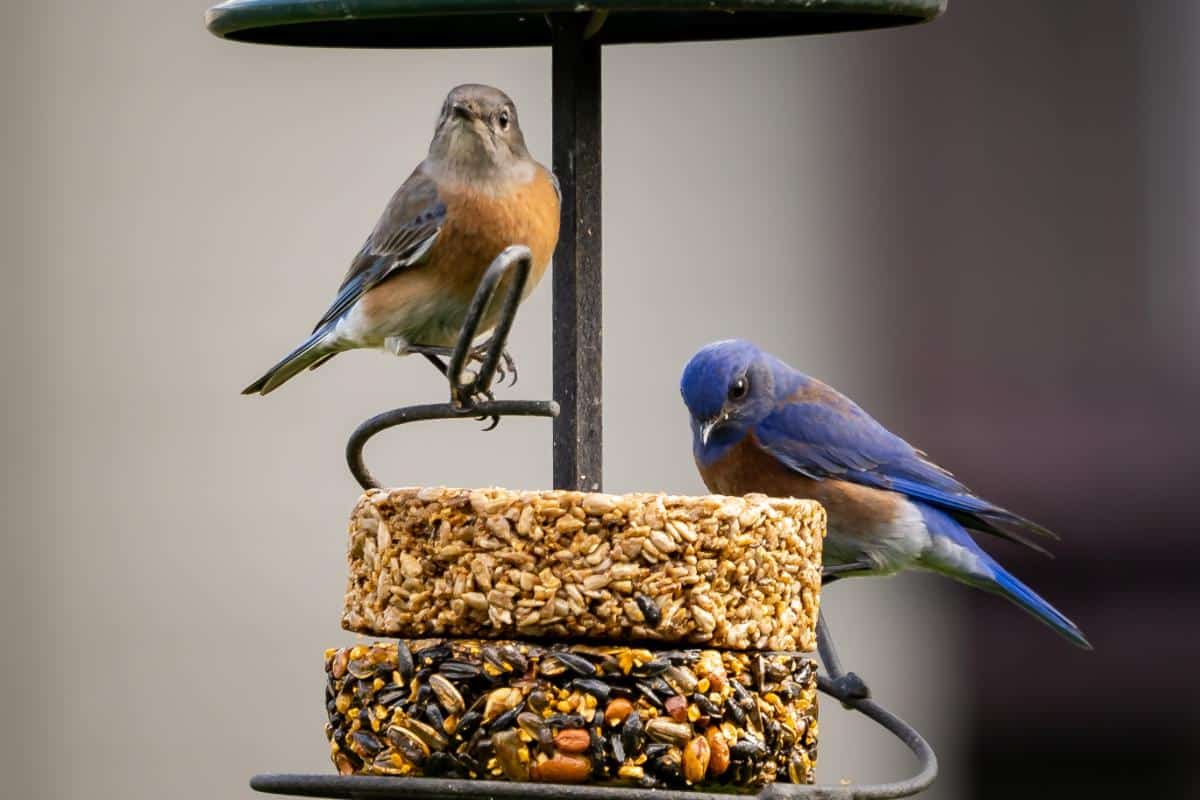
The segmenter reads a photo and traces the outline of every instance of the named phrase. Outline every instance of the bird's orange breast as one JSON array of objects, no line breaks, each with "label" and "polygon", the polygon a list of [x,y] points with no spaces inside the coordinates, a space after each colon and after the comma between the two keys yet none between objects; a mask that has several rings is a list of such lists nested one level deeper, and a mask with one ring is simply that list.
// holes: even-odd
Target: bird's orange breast
[{"label": "bird's orange breast", "polygon": [[755,492],[775,497],[791,497],[816,500],[824,506],[833,525],[843,521],[869,526],[891,522],[896,518],[902,499],[894,493],[837,479],[815,480],[792,470],[763,450],[751,433],[722,457],[709,465],[698,464],[703,479],[709,490],[720,494],[739,495]]},{"label": "bird's orange breast", "polygon": [[550,261],[557,242],[560,216],[559,202],[550,174],[538,165],[533,179],[501,195],[492,195],[467,187],[439,187],[439,195],[446,208],[446,221],[429,255],[429,266],[438,273],[446,290],[464,299],[472,295],[483,273],[495,257],[507,247],[522,244],[530,248],[534,260],[526,292],[530,291],[541,279]]}]

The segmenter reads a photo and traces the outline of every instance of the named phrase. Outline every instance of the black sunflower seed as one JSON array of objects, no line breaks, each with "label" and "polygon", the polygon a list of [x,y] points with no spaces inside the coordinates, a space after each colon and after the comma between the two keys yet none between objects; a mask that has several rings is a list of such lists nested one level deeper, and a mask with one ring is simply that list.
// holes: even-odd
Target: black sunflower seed
[{"label": "black sunflower seed", "polygon": [[465,772],[460,766],[456,758],[451,754],[444,752],[435,752],[430,755],[423,768],[423,773],[431,777],[452,776],[464,776]]},{"label": "black sunflower seed", "polygon": [[671,745],[668,744],[655,742],[646,746],[645,753],[647,759],[657,759],[664,755],[670,749]]},{"label": "black sunflower seed", "polygon": [[753,699],[744,685],[740,681],[735,679],[731,682],[734,697],[743,708],[747,708],[753,704]]},{"label": "black sunflower seed", "polygon": [[425,706],[422,717],[434,728],[440,731],[445,730],[445,718],[437,704],[430,703]]},{"label": "black sunflower seed", "polygon": [[477,710],[470,710],[462,715],[455,730],[456,737],[463,739],[467,738],[475,733],[482,719],[482,713]]},{"label": "black sunflower seed", "polygon": [[575,678],[570,685],[572,688],[576,688],[589,694],[596,698],[601,703],[606,702],[611,692],[609,685],[602,680],[586,678]]},{"label": "black sunflower seed", "polygon": [[659,708],[663,708],[663,701],[658,695],[656,691],[648,684],[642,681],[637,681],[635,685],[644,698],[653,705]]},{"label": "black sunflower seed", "polygon": [[610,743],[614,761],[618,768],[626,759],[626,754],[622,736],[613,734],[610,738]]},{"label": "black sunflower seed", "polygon": [[735,702],[733,697],[729,697],[724,705],[729,718],[738,726],[744,726],[746,722],[746,717],[745,712],[738,703]]},{"label": "black sunflower seed", "polygon": [[499,654],[499,650],[495,646],[487,645],[482,648],[481,653],[481,658],[483,662],[502,672],[508,671],[507,666],[501,658]]},{"label": "black sunflower seed", "polygon": [[803,690],[801,686],[793,681],[785,679],[778,689],[777,693],[783,702],[788,703],[796,699],[801,695]]},{"label": "black sunflower seed", "polygon": [[585,658],[576,654],[563,651],[555,651],[550,654],[568,668],[576,673],[585,677],[591,677],[595,675],[597,671],[595,665]]},{"label": "black sunflower seed", "polygon": [[719,707],[703,694],[697,692],[691,696],[691,700],[695,703],[701,712],[706,715],[712,717],[721,717],[721,711]]},{"label": "black sunflower seed", "polygon": [[522,708],[518,706],[503,713],[498,716],[489,724],[488,729],[491,732],[502,731],[511,728],[515,725],[517,717]]},{"label": "black sunflower seed", "polygon": [[384,706],[390,708],[400,703],[408,696],[409,692],[405,689],[395,684],[390,684],[385,686],[376,694],[375,701]]},{"label": "black sunflower seed", "polygon": [[413,654],[413,658],[416,664],[419,664],[422,668],[434,666],[442,661],[451,657],[452,651],[448,644],[443,643],[420,650]]},{"label": "black sunflower seed", "polygon": [[737,741],[734,745],[730,747],[730,753],[732,757],[741,758],[754,758],[766,754],[766,748],[765,744],[753,736],[747,735]]},{"label": "black sunflower seed", "polygon": [[412,654],[405,641],[397,640],[397,670],[405,683],[411,679],[414,672],[414,663]]},{"label": "black sunflower seed", "polygon": [[598,665],[602,670],[604,674],[611,675],[619,675],[624,671],[621,669],[620,662],[611,655],[603,654],[599,656]]},{"label": "black sunflower seed", "polygon": [[780,724],[772,719],[766,719],[763,724],[763,729],[767,745],[777,745],[779,740],[782,727]]},{"label": "black sunflower seed", "polygon": [[642,594],[636,594],[635,600],[648,625],[652,628],[657,628],[661,623],[662,619],[660,610],[654,599]]},{"label": "black sunflower seed", "polygon": [[468,681],[482,674],[481,668],[477,665],[462,661],[450,659],[442,662],[438,667],[438,671],[452,680]]},{"label": "black sunflower seed", "polygon": [[528,660],[521,654],[517,648],[511,645],[506,645],[501,648],[500,653],[501,658],[511,666],[512,670],[520,674],[524,674],[528,669]]},{"label": "black sunflower seed", "polygon": [[640,677],[655,677],[660,675],[672,665],[669,660],[660,657],[633,669],[630,674]]},{"label": "black sunflower seed", "polygon": [[584,727],[586,723],[582,716],[577,714],[556,714],[546,718],[546,724],[554,728],[577,728]]},{"label": "black sunflower seed", "polygon": [[429,756],[429,750],[415,734],[400,726],[393,726],[388,729],[388,741],[403,757],[415,766],[421,766]]},{"label": "black sunflower seed", "polygon": [[549,706],[549,699],[545,693],[540,689],[535,689],[529,695],[527,699],[527,704],[531,710],[540,714]]},{"label": "black sunflower seed", "polygon": [[384,747],[383,743],[373,734],[367,731],[359,730],[351,735],[351,741],[359,746],[366,755],[372,757],[378,754]]},{"label": "black sunflower seed", "polygon": [[635,711],[628,715],[622,725],[621,736],[624,747],[628,754],[638,754],[644,741],[644,728],[639,714]]},{"label": "black sunflower seed", "polygon": [[606,770],[606,748],[599,728],[591,728],[589,732],[590,757],[602,776]]},{"label": "black sunflower seed", "polygon": [[547,725],[538,730],[538,741],[539,751],[548,756],[553,756],[555,751],[554,740],[554,733],[550,727]]}]

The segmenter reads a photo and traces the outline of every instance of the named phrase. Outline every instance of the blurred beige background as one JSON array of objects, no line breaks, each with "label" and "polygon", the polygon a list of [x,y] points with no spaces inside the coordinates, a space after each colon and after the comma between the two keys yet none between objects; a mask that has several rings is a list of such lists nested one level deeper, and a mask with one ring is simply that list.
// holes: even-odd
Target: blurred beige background
[{"label": "blurred beige background", "polygon": [[[461,81],[493,82],[516,99],[532,152],[549,162],[549,51],[364,52],[281,49],[219,42],[202,28],[203,1],[8,3],[0,48],[4,116],[0,205],[5,556],[0,591],[7,715],[0,750],[8,797],[248,798],[247,778],[258,771],[328,771],[321,699],[321,650],[351,638],[339,630],[345,520],[358,494],[341,456],[346,435],[362,418],[388,407],[441,398],[444,387],[424,362],[350,353],[264,400],[237,393],[308,331],[391,191],[423,155],[443,93]],[[767,42],[610,48],[605,55],[605,488],[699,493],[677,377],[691,351],[712,339],[743,335],[840,387],[919,444],[936,435],[962,466],[972,446],[985,490],[1022,467],[989,459],[982,418],[949,414],[919,379],[946,377],[981,354],[1000,358],[1010,391],[986,409],[1001,431],[1058,424],[1011,380],[1024,354],[1051,340],[1089,346],[1052,298],[1071,306],[1080,293],[1036,276],[1111,261],[1114,277],[1131,253],[1120,225],[1153,184],[1120,167],[1156,146],[1186,147],[1172,116],[1185,91],[1158,80],[1146,131],[1131,124],[1147,98],[1122,66],[1148,28],[1128,27],[1129,4],[1101,3],[1109,17],[1016,4],[955,0],[946,19],[919,29]],[[942,758],[943,776],[930,798],[965,797],[970,783],[970,603],[1010,613],[929,578],[907,578],[832,588],[826,603],[847,663],[868,678],[878,697],[929,735]],[[433,423],[380,436],[367,453],[376,474],[393,483],[545,487],[550,481],[549,423],[511,419],[485,435],[472,423]],[[899,744],[826,702],[819,779],[879,780],[906,775],[913,765]],[[506,398],[549,396],[549,281],[524,306],[512,338],[522,381]],[[1155,273],[1169,347],[1189,327],[1194,272]],[[1147,308],[1115,277],[1078,324],[1102,331],[1127,303]],[[1031,338],[969,334],[996,292]],[[940,318],[908,276],[986,298]],[[1018,661],[1058,651],[1059,642],[1011,612]],[[991,279],[947,284],[974,262]],[[1106,188],[1132,194],[1131,206],[1105,207]],[[1050,355],[1035,370],[1058,375],[1068,359]],[[1159,180],[1171,181],[1174,161],[1151,157]],[[1038,501],[1036,483],[997,499]],[[1156,30],[1177,29],[1159,3]],[[1065,610],[1080,613],[1089,601],[1073,593]],[[1112,80],[1080,81],[1104,64]],[[1094,149],[1071,161],[1082,138]],[[1104,108],[1119,122],[1096,124]],[[943,354],[940,368],[917,360]]]}]

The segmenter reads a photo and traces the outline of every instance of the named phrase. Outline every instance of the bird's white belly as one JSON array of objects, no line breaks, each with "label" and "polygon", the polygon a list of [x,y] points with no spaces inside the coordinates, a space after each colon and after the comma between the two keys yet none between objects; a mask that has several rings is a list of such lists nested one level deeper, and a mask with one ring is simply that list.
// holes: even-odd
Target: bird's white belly
[{"label": "bird's white belly", "polygon": [[869,525],[856,525],[849,521],[830,516],[824,548],[824,563],[828,565],[846,564],[864,561],[873,565],[872,573],[886,575],[912,568],[926,569],[954,576],[969,575],[990,575],[991,571],[979,554],[947,536],[931,534],[925,519],[912,503],[904,502],[893,520]]},{"label": "bird's white belly", "polygon": [[462,311],[455,305],[435,298],[425,299],[415,299],[388,309],[385,313],[365,314],[362,300],[357,301],[336,324],[333,335],[342,343],[351,348],[382,348],[401,356],[411,344],[442,345],[452,344],[461,323]]},{"label": "bird's white belly", "polygon": [[379,319],[369,319],[363,310],[361,298],[337,321],[333,333],[337,340],[352,347],[362,347],[379,346],[386,334],[380,330]]},{"label": "bird's white belly", "polygon": [[903,502],[898,507],[896,515],[889,521],[864,524],[830,515],[824,549],[824,563],[834,565],[865,561],[874,565],[873,573],[891,574],[914,566],[931,545],[931,538],[921,514],[911,503]]}]

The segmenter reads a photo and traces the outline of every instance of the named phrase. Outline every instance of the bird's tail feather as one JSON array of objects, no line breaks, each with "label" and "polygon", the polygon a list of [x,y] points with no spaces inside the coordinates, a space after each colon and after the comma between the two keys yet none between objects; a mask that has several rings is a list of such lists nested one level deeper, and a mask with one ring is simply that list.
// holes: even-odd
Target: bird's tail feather
[{"label": "bird's tail feather", "polygon": [[341,349],[331,342],[327,331],[319,330],[311,335],[308,339],[273,366],[260,378],[242,391],[243,395],[256,394],[266,395],[305,369],[315,366],[331,357]]},{"label": "bird's tail feather", "polygon": [[980,587],[1005,597],[1047,625],[1074,644],[1090,651],[1092,647],[1079,627],[1031,589],[997,563],[992,560],[989,565],[993,572],[991,581],[980,581]]},{"label": "bird's tail feather", "polygon": [[1075,624],[1005,569],[981,548],[959,521],[943,511],[928,505],[914,502],[924,520],[926,528],[935,544],[922,558],[923,565],[973,586],[1005,597],[1081,648],[1092,649],[1081,630]]}]

